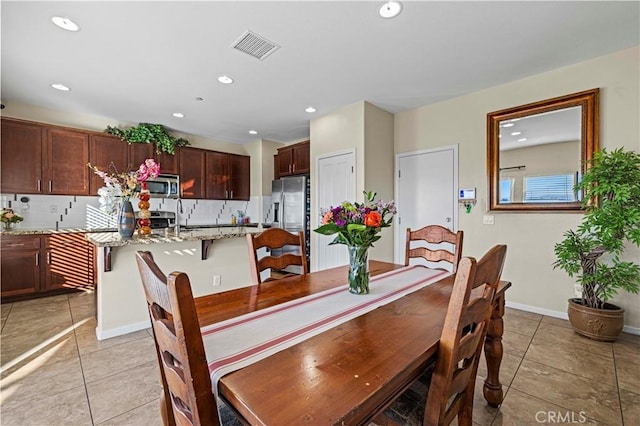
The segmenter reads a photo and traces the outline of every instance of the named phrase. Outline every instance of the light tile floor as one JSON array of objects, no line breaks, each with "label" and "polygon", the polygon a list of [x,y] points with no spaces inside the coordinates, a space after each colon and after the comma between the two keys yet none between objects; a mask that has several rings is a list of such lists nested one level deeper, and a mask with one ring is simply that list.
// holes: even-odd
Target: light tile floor
[{"label": "light tile floor", "polygon": [[[5,425],[51,426],[66,425],[134,425],[147,426],[160,425],[158,402],[160,387],[152,336],[147,330],[101,341],[95,339],[94,294],[80,293],[1,305],[0,364],[0,424]],[[481,388],[486,369],[481,361],[474,405],[474,423],[481,426],[555,424],[640,425],[640,337],[624,334],[616,343],[602,343],[580,337],[571,330],[567,321],[507,308],[505,317],[504,350],[501,378],[506,398],[500,409],[492,409],[483,402]]]}]

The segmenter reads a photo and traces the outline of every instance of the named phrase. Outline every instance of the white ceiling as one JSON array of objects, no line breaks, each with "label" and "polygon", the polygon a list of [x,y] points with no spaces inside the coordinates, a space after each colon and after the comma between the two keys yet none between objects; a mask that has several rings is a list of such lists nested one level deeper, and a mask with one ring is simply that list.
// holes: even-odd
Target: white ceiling
[{"label": "white ceiling", "polygon": [[[110,118],[117,122],[154,122],[177,131],[237,143],[250,142],[260,138],[286,142],[309,136],[309,120],[356,101],[365,100],[393,113],[440,101],[639,45],[639,2],[542,2],[404,2],[402,14],[392,20],[378,17],[381,1],[327,2],[54,2],[1,2],[1,98],[8,116],[13,102]],[[248,29],[282,47],[262,61],[232,49],[232,44]],[[74,33],[61,30],[50,22],[53,15],[69,18],[82,28]],[[219,75],[230,75],[236,83],[224,86],[216,81]],[[53,82],[70,86],[71,92],[60,92],[49,87]],[[313,115],[303,111],[310,104],[318,109]],[[186,118],[172,118],[172,112],[183,112]],[[258,131],[259,135],[248,135],[250,128]]]}]

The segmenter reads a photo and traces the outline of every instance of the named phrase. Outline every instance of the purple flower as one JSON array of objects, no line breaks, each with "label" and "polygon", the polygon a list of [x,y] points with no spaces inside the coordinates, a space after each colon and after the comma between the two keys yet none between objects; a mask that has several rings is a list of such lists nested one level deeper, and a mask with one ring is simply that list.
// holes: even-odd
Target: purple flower
[{"label": "purple flower", "polygon": [[339,218],[335,221],[336,226],[341,227],[345,227],[345,226],[347,222],[345,219]]}]

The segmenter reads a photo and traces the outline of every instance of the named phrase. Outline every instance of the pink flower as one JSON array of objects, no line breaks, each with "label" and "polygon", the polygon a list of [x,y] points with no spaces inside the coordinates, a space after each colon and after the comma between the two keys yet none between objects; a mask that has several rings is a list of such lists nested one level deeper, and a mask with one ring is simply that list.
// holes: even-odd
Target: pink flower
[{"label": "pink flower", "polygon": [[330,223],[333,218],[333,215],[331,211],[328,211],[324,216],[322,220],[322,224],[326,224]]}]

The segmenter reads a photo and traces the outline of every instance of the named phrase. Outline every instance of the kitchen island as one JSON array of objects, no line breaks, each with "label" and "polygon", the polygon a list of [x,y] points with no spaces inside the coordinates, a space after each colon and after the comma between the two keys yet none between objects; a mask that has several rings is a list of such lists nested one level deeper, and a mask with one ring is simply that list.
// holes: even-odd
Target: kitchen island
[{"label": "kitchen island", "polygon": [[176,271],[187,273],[190,279],[194,297],[225,291],[250,285],[250,276],[248,252],[245,235],[262,231],[262,227],[219,227],[184,230],[177,233],[163,232],[145,237],[135,236],[129,240],[124,240],[115,232],[93,233],[86,235],[86,239],[97,247],[96,281],[97,303],[96,307],[97,317],[96,337],[100,340],[136,331],[150,327],[146,301],[135,258],[135,251],[150,251],[159,267],[166,274]]}]

